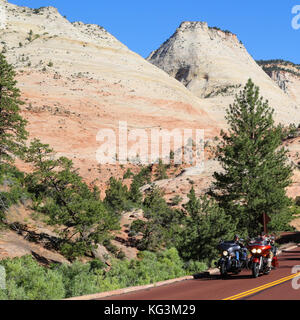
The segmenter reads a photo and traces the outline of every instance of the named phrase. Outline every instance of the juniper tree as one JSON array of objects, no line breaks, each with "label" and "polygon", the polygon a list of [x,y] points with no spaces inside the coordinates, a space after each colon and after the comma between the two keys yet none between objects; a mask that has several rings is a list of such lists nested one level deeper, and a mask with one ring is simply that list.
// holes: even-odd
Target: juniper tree
[{"label": "juniper tree", "polygon": [[286,188],[291,184],[292,168],[287,159],[287,151],[282,145],[283,127],[275,124],[273,117],[274,111],[259,93],[259,88],[249,79],[245,87],[236,97],[234,102],[227,110],[226,119],[229,125],[228,132],[221,131],[221,140],[216,149],[219,161],[223,167],[223,171],[214,173],[214,182],[210,192],[224,210],[238,222],[238,227],[241,233],[252,235],[261,231],[261,217],[264,212],[271,216],[283,212],[290,204],[290,200],[286,194]]},{"label": "juniper tree", "polygon": [[16,86],[17,82],[15,79],[16,74],[12,66],[6,60],[3,54],[0,54],[0,165],[8,162],[12,162],[16,155],[22,155],[24,143],[28,135],[25,128],[27,122],[20,114],[20,106],[24,104],[20,98],[20,91]]}]

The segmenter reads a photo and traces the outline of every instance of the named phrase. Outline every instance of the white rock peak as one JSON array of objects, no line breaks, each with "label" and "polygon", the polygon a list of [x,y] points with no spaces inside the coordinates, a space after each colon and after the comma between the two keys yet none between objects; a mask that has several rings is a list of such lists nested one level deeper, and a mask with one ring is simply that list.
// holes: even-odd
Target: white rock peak
[{"label": "white rock peak", "polygon": [[5,6],[6,0],[0,0],[0,29],[5,29],[7,25],[7,19],[6,8]]},{"label": "white rock peak", "polygon": [[[255,84],[259,86],[261,90],[261,94],[267,99],[274,108],[277,119],[285,123],[296,121],[300,122],[300,114],[295,111],[297,107],[297,102],[284,92],[278,86],[261,68],[247,51],[245,47],[235,34],[226,30],[224,31],[216,27],[209,27],[206,22],[202,22],[184,21],[177,29],[174,34],[157,49],[150,54],[147,60],[161,69],[185,85],[192,93],[201,98],[214,103],[215,109],[219,106],[216,116],[218,117],[218,113],[224,111],[224,105],[231,101],[236,93],[243,87],[249,78],[253,80]],[[220,117],[224,117],[224,113]]]}]

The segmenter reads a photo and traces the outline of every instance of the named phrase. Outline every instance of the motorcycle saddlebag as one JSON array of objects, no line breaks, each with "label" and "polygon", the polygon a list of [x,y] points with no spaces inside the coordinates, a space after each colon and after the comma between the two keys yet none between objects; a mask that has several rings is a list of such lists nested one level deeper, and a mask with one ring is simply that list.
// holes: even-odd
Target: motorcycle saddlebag
[{"label": "motorcycle saddlebag", "polygon": [[272,266],[275,268],[277,268],[279,265],[277,257],[274,257],[272,261]]}]

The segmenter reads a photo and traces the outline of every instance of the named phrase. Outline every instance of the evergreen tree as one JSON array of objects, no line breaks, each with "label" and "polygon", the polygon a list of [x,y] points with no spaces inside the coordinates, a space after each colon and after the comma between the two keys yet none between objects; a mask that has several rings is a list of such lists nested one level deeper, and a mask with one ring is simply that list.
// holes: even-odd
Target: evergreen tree
[{"label": "evergreen tree", "polygon": [[158,162],[157,171],[155,175],[156,177],[157,182],[159,180],[163,180],[168,179],[167,170],[166,171],[166,166],[163,162],[162,159],[159,159],[159,164]]},{"label": "evergreen tree", "polygon": [[221,140],[217,148],[218,159],[223,167],[223,171],[214,174],[214,182],[210,194],[214,196],[222,208],[237,221],[240,232],[245,235],[254,235],[261,231],[261,217],[264,212],[271,216],[283,212],[290,204],[290,200],[286,195],[286,188],[291,182],[292,169],[287,157],[287,151],[282,146],[283,131],[282,126],[274,124],[273,116],[274,110],[269,107],[268,102],[259,96],[259,89],[250,79],[243,90],[237,95],[234,103],[228,108],[226,119],[229,125],[228,132],[221,132]]},{"label": "evergreen tree", "polygon": [[140,184],[137,179],[133,179],[133,181],[131,185],[129,195],[129,199],[136,204],[141,204],[143,199],[143,195],[141,191],[140,190],[141,185]]},{"label": "evergreen tree", "polygon": [[217,247],[220,241],[233,239],[233,237],[236,227],[230,216],[226,215],[223,209],[219,207],[217,203],[213,199],[209,199],[206,195],[200,198],[196,197],[193,187],[188,196],[190,200],[185,206],[188,215],[187,216],[181,236],[182,240],[179,242],[179,246],[178,248],[182,257],[186,260],[193,259],[193,260],[210,262],[217,257],[218,252]]},{"label": "evergreen tree", "polygon": [[184,207],[190,215],[194,215],[198,213],[201,207],[201,203],[199,199],[196,196],[195,191],[193,186],[190,192],[187,196],[189,199],[188,203],[184,205]]},{"label": "evergreen tree", "polygon": [[181,231],[182,223],[184,216],[183,212],[179,210],[172,210],[163,197],[164,195],[162,191],[157,187],[153,186],[146,196],[143,203],[144,209],[144,215],[148,222],[138,224],[141,227],[135,231],[141,232],[143,235],[140,245],[140,249],[153,251],[158,250],[164,247],[175,247],[180,240],[179,237]]},{"label": "evergreen tree", "polygon": [[133,178],[133,180],[130,188],[129,197],[130,200],[137,204],[141,204],[143,200],[143,195],[140,189],[142,186],[151,182],[151,168],[149,165],[148,167],[142,168],[140,172],[136,175]]},{"label": "evergreen tree", "polygon": [[79,256],[90,253],[98,244],[109,238],[109,231],[114,230],[118,227],[118,217],[108,212],[100,199],[99,192],[95,187],[92,192],[73,167],[72,161],[64,157],[56,159],[53,150],[39,141],[34,140],[27,152],[27,156],[26,160],[34,166],[34,172],[28,175],[25,179],[29,192],[35,195],[36,205],[36,209],[47,215],[49,219],[49,224],[59,227],[59,231],[61,238],[61,243],[59,243],[59,248],[65,256],[71,260]]},{"label": "evergreen tree", "polygon": [[8,64],[4,56],[0,52],[0,166],[4,163],[13,161],[14,157],[17,155],[21,156],[24,150],[24,142],[28,135],[25,128],[27,122],[20,116],[20,107],[23,103],[20,99],[20,91],[16,86],[17,82],[15,79],[15,72],[12,65]]},{"label": "evergreen tree", "polygon": [[128,189],[126,185],[123,185],[122,180],[118,180],[113,177],[111,177],[109,181],[109,186],[107,190],[106,191],[106,196],[104,202],[108,208],[112,209],[115,212],[119,214],[123,211],[127,209],[130,209],[129,206],[128,200],[129,196]]}]

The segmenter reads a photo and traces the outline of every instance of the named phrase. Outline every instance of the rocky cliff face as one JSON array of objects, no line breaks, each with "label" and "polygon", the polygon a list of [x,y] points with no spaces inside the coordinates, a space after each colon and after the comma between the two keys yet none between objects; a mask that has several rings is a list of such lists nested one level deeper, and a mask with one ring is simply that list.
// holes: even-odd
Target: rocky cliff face
[{"label": "rocky cliff face", "polygon": [[270,101],[271,105],[275,108],[277,120],[286,123],[295,121],[295,113],[298,113],[298,122],[300,122],[300,115],[297,102],[280,90],[276,84],[266,75],[249,54],[242,43],[238,40],[237,36],[228,31],[223,31],[217,28],[208,27],[207,23],[203,22],[187,22],[182,23],[173,35],[155,51],[151,53],[147,60],[157,66],[182,83],[192,92],[199,97],[209,101],[203,102],[206,104],[214,105],[215,113],[211,108],[213,116],[219,120],[224,119],[224,107],[230,103],[235,94],[246,82],[250,77],[260,87],[262,95]]},{"label": "rocky cliff face", "polygon": [[7,18],[7,27],[0,30],[1,42],[0,46],[10,63],[14,65],[18,74],[18,83],[26,103],[23,112],[29,123],[28,128],[32,137],[37,137],[54,147],[60,154],[70,157],[81,170],[84,177],[99,177],[96,159],[96,151],[99,146],[96,141],[96,136],[99,129],[106,128],[117,128],[120,120],[128,122],[129,128],[200,128],[206,129],[206,137],[213,137],[218,131],[218,124],[207,114],[201,101],[175,79],[130,50],[100,26],[84,24],[80,22],[71,23],[59,14],[56,8],[48,7],[33,10],[25,7],[21,7],[4,2]]},{"label": "rocky cliff face", "polygon": [[281,60],[271,60],[267,61],[256,61],[262,68],[279,87],[286,93],[300,106],[300,65],[296,65],[292,62]]},{"label": "rocky cliff face", "polygon": [[29,122],[28,128],[32,137],[36,137],[49,144],[62,155],[69,156],[80,169],[83,176],[89,180],[99,179],[99,186],[104,188],[105,182],[110,176],[120,174],[117,168],[100,169],[96,161],[96,151],[99,146],[95,140],[99,128],[117,128],[120,120],[128,122],[129,128],[161,128],[165,129],[182,128],[198,128],[205,129],[205,138],[209,139],[218,134],[219,128],[225,126],[225,109],[233,99],[233,94],[239,90],[250,76],[262,89],[262,94],[275,103],[277,120],[288,124],[296,121],[299,116],[296,105],[269,77],[255,62],[234,34],[214,28],[208,27],[206,23],[196,22],[183,22],[173,36],[148,58],[151,64],[130,50],[102,27],[79,22],[71,23],[59,14],[56,8],[46,7],[35,10],[10,4],[1,0],[6,12],[6,27],[0,30],[1,41],[0,46],[7,58],[16,68],[18,75],[18,83],[26,103],[22,112]]}]

